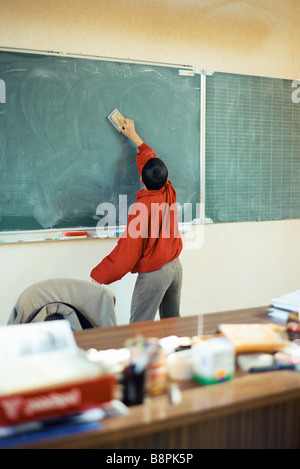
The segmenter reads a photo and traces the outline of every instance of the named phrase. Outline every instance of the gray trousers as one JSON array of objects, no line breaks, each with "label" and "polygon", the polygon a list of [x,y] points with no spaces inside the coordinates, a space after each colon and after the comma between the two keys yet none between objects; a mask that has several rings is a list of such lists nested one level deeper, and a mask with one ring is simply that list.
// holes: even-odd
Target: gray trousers
[{"label": "gray trousers", "polygon": [[154,320],[157,310],[159,309],[160,319],[164,318],[180,316],[180,303],[182,280],[182,267],[179,258],[166,264],[161,269],[151,272],[142,272],[138,274],[132,297],[131,308],[130,322],[136,322],[141,321]]}]

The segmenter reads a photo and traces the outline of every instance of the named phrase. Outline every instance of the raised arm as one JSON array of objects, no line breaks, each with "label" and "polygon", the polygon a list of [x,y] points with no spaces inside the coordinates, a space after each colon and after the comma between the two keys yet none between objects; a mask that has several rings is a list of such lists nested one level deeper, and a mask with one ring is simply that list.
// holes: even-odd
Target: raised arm
[{"label": "raised arm", "polygon": [[135,125],[133,120],[126,118],[124,118],[121,122],[122,125],[121,130],[122,133],[133,141],[137,146],[138,148],[143,142],[143,141],[137,133],[135,129]]},{"label": "raised arm", "polygon": [[139,172],[140,176],[142,176],[142,170],[147,161],[151,158],[155,158],[156,156],[151,147],[148,146],[140,137],[137,133],[135,129],[135,125],[133,120],[125,118],[120,121],[121,125],[121,132],[126,136],[132,140],[137,146],[139,151],[136,155],[137,168]]}]

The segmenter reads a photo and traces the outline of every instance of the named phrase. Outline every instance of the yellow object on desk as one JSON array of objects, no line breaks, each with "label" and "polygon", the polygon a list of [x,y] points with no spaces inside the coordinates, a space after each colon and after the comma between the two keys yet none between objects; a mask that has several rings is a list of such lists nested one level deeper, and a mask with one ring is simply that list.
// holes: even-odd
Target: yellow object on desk
[{"label": "yellow object on desk", "polygon": [[219,330],[233,345],[235,352],[239,353],[242,352],[274,352],[284,347],[287,343],[267,324],[219,324]]}]

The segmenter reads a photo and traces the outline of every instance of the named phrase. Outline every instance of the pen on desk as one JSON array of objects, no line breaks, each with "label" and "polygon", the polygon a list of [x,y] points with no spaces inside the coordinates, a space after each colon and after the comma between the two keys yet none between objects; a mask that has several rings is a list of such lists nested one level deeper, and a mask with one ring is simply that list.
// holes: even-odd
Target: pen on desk
[{"label": "pen on desk", "polygon": [[278,363],[273,365],[262,367],[251,367],[249,370],[250,373],[263,372],[281,370],[295,370],[296,368],[294,364],[282,363],[283,364]]}]

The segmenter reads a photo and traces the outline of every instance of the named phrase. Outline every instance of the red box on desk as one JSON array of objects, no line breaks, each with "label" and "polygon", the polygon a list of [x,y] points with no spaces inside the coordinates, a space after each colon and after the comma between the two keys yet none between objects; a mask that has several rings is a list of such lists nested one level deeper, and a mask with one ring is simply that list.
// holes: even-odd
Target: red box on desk
[{"label": "red box on desk", "polygon": [[24,392],[0,396],[0,426],[14,425],[32,421],[42,420],[72,414],[97,407],[114,399],[114,392],[116,381],[114,375],[103,375],[98,377],[50,387],[39,388]]}]

